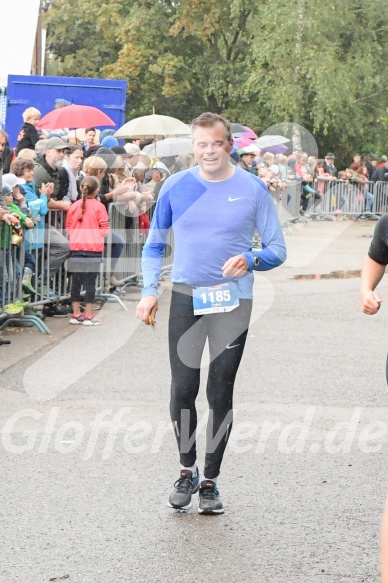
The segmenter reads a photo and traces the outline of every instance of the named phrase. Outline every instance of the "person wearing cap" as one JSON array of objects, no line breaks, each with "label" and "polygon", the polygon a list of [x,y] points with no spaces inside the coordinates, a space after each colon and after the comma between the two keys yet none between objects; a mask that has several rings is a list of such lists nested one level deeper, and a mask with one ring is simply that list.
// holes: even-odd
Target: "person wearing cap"
[{"label": "person wearing cap", "polygon": [[[24,215],[29,216],[31,215],[25,200],[24,191],[23,194],[20,190],[20,186],[25,186],[26,182],[23,178],[17,176],[13,173],[9,173],[2,176],[2,183],[3,187],[7,187],[11,190],[13,198],[12,204],[17,205],[19,209]],[[33,228],[34,224],[30,225],[27,225],[27,228]],[[16,210],[13,206],[11,209],[13,213]],[[6,206],[10,208],[10,204]]]},{"label": "person wearing cap", "polygon": [[338,175],[337,169],[334,164],[335,156],[333,153],[329,153],[325,156],[325,160],[323,164],[323,167],[325,171],[326,172],[332,176],[337,177]]},{"label": "person wearing cap", "polygon": [[124,145],[124,147],[128,155],[127,158],[127,164],[128,164],[130,168],[129,169],[131,173],[132,169],[132,168],[136,166],[139,160],[139,156],[141,153],[140,149],[136,144],[132,143],[128,143]]},{"label": "person wearing cap", "polygon": [[[20,224],[23,229],[32,229],[35,225],[34,220],[29,216],[30,212],[28,207],[21,207],[24,202],[24,197],[19,190],[19,185],[25,183],[25,181],[17,178],[14,174],[9,174],[3,177],[2,194],[9,210],[11,212],[19,217]],[[26,251],[25,250],[24,256],[22,285],[24,290],[30,293],[36,293],[36,292],[31,283],[31,279],[34,272],[36,263],[34,255]],[[20,247],[17,253],[17,258],[20,263]]]},{"label": "person wearing cap", "polygon": [[18,177],[15,174],[11,173],[6,173],[8,174],[3,174],[2,179],[2,184],[7,186],[10,187],[13,192],[15,192],[15,189],[22,185],[23,185],[27,182],[22,178]]},{"label": "person wearing cap", "polygon": [[[5,200],[5,194],[4,196],[0,190],[0,221],[3,221],[10,225],[14,225],[19,224],[20,220],[19,216],[11,211],[8,206]],[[1,168],[0,171],[0,186],[4,186],[12,191],[14,187],[12,184],[12,180],[9,180],[5,174],[1,176]],[[3,181],[4,176],[6,176],[4,183]],[[10,187],[9,182],[11,185]]]},{"label": "person wearing cap", "polygon": [[377,165],[377,168],[382,168],[380,167],[384,166],[385,162],[387,162],[388,159],[386,155],[382,155],[380,159],[380,161]]},{"label": "person wearing cap", "polygon": [[121,184],[126,178],[130,178],[132,175],[132,170],[128,163],[129,158],[131,158],[133,154],[128,153],[123,146],[117,145],[110,148],[116,154],[117,158],[118,165],[116,171],[117,180]]},{"label": "person wearing cap", "polygon": [[[13,184],[13,180],[3,180],[2,189],[2,196],[9,210],[9,212],[19,216],[19,220],[22,227],[28,229],[33,228],[35,224],[32,218],[30,218],[28,214],[30,209],[26,208],[22,208],[15,202],[16,198],[15,195],[19,185],[18,184],[13,187],[9,184]],[[8,177],[15,177],[11,174],[7,174]]]},{"label": "person wearing cap", "polygon": [[64,107],[71,105],[71,102],[62,98],[56,98],[54,104],[54,109],[56,109]]},{"label": "person wearing cap", "polygon": [[55,199],[58,193],[60,186],[60,181],[58,173],[58,168],[62,166],[65,154],[65,151],[69,149],[68,144],[58,137],[48,138],[46,142],[46,150],[44,154],[36,159],[35,162],[34,172],[36,193],[39,194],[43,184],[48,183],[54,183],[53,195],[49,203],[49,209],[53,209],[68,210],[70,203],[65,201],[56,201]]},{"label": "person wearing cap", "polygon": [[[57,195],[60,187],[60,181],[58,173],[58,168],[62,165],[65,153],[69,147],[60,137],[54,137],[46,140],[46,152],[35,160],[34,169],[35,194],[39,197],[45,184],[53,183],[52,194],[48,201],[48,210],[60,210],[66,212],[70,207],[72,203],[68,200],[56,200]],[[69,241],[56,229],[50,225],[44,231],[44,240],[45,246],[48,246],[49,258],[49,272],[48,277],[51,278],[69,256]],[[58,315],[64,315],[65,308],[57,313],[50,311],[49,314]],[[45,268],[47,271],[47,264]]]},{"label": "person wearing cap", "polygon": [[142,192],[151,192],[153,195],[155,200],[157,200],[164,181],[170,174],[166,170],[156,167],[154,167],[147,170],[145,174],[144,181],[142,188]]},{"label": "person wearing cap", "polygon": [[116,146],[119,146],[119,142],[118,139],[113,136],[109,136],[111,135],[104,137],[100,142],[100,146],[105,147],[111,149]]},{"label": "person wearing cap", "polygon": [[243,169],[256,175],[257,175],[257,171],[253,168],[252,167],[252,163],[254,162],[256,155],[252,152],[248,152],[244,149],[241,149],[237,150],[240,156],[240,161],[239,159],[238,165]]}]

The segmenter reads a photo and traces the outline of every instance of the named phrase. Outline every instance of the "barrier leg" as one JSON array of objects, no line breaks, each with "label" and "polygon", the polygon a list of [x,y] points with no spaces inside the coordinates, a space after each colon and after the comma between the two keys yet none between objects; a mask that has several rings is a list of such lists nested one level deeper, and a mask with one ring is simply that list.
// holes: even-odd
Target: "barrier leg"
[{"label": "barrier leg", "polygon": [[106,299],[106,301],[111,302],[119,303],[119,304],[124,311],[128,311],[128,309],[122,301],[117,295],[108,293],[110,292],[99,292],[98,297],[100,297]]}]

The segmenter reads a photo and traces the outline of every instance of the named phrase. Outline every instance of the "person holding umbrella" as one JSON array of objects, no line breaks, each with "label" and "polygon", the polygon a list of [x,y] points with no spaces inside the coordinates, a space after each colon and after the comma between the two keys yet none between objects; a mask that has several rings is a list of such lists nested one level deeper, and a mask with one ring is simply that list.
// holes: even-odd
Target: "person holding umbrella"
[{"label": "person holding umbrella", "polygon": [[[282,231],[271,196],[262,181],[229,162],[229,156],[233,143],[229,121],[215,113],[204,113],[193,121],[191,130],[197,166],[169,177],[164,183],[159,196],[149,234],[143,250],[142,265],[144,286],[136,314],[147,325],[154,324],[158,307],[157,288],[168,231],[173,228],[175,244],[172,278],[173,285],[169,323],[169,347],[172,378],[170,412],[178,446],[181,469],[168,501],[169,506],[177,509],[188,508],[191,504],[192,495],[199,490],[199,514],[220,514],[224,512],[217,482],[225,450],[232,427],[234,382],[243,353],[249,325],[252,306],[253,270],[260,271],[272,269],[283,263],[287,255]],[[207,391],[209,414],[204,474],[201,480],[196,461],[196,434],[197,416],[195,403],[199,388],[201,359],[207,337],[209,341],[210,357]],[[252,239],[256,228],[263,242],[262,250],[252,252]]]}]

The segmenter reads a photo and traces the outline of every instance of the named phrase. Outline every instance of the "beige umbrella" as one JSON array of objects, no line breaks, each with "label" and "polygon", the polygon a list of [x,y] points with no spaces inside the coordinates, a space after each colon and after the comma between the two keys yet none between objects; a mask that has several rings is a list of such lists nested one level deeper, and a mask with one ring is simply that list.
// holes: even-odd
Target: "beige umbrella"
[{"label": "beige umbrella", "polygon": [[186,136],[190,134],[190,127],[179,120],[173,117],[156,114],[151,114],[153,115],[144,116],[131,120],[122,126],[114,135],[114,137],[119,138],[145,139],[150,138],[156,139],[171,136]]},{"label": "beige umbrella", "polygon": [[[83,141],[84,141],[86,137],[85,134],[85,129],[88,129],[86,128],[77,128],[79,129],[69,130],[69,131],[67,135],[67,138],[73,139],[77,139]],[[100,130],[96,128],[96,142],[99,142],[99,138]]]},{"label": "beige umbrella", "polygon": [[170,156],[177,156],[183,154],[192,154],[194,151],[191,137],[170,137],[157,141],[144,147],[141,153],[150,157],[150,158]]}]

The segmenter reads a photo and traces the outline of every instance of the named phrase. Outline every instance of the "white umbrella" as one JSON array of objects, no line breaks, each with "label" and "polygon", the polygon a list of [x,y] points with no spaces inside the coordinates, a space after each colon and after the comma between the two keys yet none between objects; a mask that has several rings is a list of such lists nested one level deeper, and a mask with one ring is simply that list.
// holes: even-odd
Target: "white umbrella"
[{"label": "white umbrella", "polygon": [[183,137],[179,138],[173,137],[169,137],[144,147],[141,153],[151,157],[149,158],[172,156],[177,156],[181,154],[193,154],[193,145],[191,137]]},{"label": "white umbrella", "polygon": [[283,136],[279,135],[264,135],[253,141],[260,149],[283,144],[290,142],[291,141],[287,138]]},{"label": "white umbrella", "polygon": [[117,138],[131,138],[135,139],[162,138],[169,136],[181,136],[190,134],[190,127],[177,119],[169,116],[154,114],[152,115],[144,116],[131,120],[122,126],[114,135]]},{"label": "white umbrella", "polygon": [[260,149],[257,145],[256,142],[254,142],[250,145],[244,146],[241,148],[237,150],[240,154],[243,150],[244,153],[260,153]]}]

